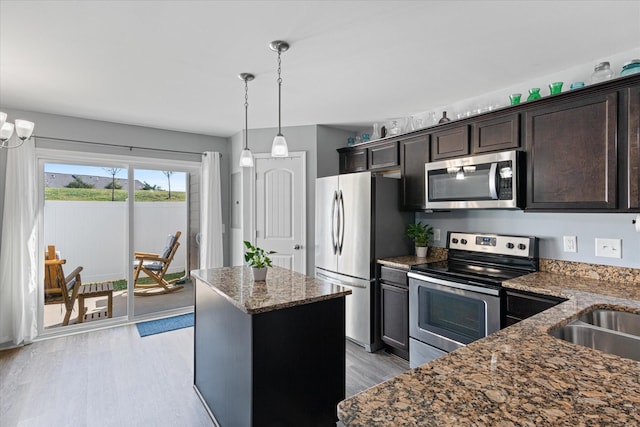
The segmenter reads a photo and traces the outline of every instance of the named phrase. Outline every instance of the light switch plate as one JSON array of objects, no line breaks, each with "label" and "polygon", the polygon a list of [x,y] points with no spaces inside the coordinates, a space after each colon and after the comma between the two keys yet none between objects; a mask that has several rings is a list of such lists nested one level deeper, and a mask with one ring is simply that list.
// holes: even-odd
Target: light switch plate
[{"label": "light switch plate", "polygon": [[440,241],[441,239],[441,233],[440,229],[436,229],[438,228],[434,229],[433,240],[436,241]]},{"label": "light switch plate", "polygon": [[621,249],[622,239],[595,238],[595,255],[598,257],[622,258]]},{"label": "light switch plate", "polygon": [[573,253],[577,252],[577,237],[575,236],[563,236],[563,242],[564,252],[573,252]]}]

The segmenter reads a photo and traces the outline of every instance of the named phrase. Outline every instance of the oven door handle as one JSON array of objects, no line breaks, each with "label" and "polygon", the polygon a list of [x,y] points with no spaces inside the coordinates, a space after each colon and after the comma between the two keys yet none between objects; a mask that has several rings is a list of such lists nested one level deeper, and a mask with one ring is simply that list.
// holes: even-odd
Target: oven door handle
[{"label": "oven door handle", "polygon": [[426,287],[430,283],[442,286],[483,294],[496,296],[500,296],[500,291],[497,289],[480,286],[469,284],[459,283],[426,276],[411,272],[409,272],[408,277],[424,282]]}]

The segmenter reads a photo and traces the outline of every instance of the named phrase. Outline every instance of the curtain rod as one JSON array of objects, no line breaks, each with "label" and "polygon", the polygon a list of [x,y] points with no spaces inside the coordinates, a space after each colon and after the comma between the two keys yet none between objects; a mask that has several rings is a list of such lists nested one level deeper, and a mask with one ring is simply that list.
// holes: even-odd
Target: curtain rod
[{"label": "curtain rod", "polygon": [[[201,155],[205,153],[201,152],[195,152],[174,150],[166,149],[154,148],[150,148],[134,146],[127,146],[110,143],[98,142],[79,140],[34,135],[34,140],[41,139],[62,142],[67,142],[76,143],[97,145],[114,147],[121,148],[128,148],[130,152],[134,149],[141,150],[146,150],[153,151],[174,153],[183,154],[188,154]],[[222,157],[222,153],[218,153],[221,157]]]}]

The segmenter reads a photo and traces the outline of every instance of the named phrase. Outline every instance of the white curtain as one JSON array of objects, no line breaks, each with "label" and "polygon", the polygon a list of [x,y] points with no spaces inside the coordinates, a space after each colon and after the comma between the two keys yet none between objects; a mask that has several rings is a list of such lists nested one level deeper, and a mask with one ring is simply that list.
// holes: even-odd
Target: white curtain
[{"label": "white curtain", "polygon": [[0,244],[0,344],[10,343],[17,345],[28,343],[37,335],[37,296],[38,292],[37,281],[37,192],[34,142],[29,139],[21,147],[7,150],[7,159],[4,206],[2,222],[2,238]]},{"label": "white curtain", "polygon": [[223,266],[222,210],[221,201],[221,187],[220,154],[216,152],[205,152],[202,157],[201,213],[200,242],[200,268],[214,268]]}]

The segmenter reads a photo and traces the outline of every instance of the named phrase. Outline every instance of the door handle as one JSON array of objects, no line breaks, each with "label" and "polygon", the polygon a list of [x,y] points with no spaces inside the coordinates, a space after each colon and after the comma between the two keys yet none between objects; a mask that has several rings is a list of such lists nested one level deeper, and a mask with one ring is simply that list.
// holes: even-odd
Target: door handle
[{"label": "door handle", "polygon": [[340,232],[339,250],[339,254],[341,255],[343,246],[344,238],[345,218],[344,207],[344,203],[342,191],[340,191],[339,196],[340,209],[340,213],[339,217],[341,221]]},{"label": "door handle", "polygon": [[492,200],[497,200],[498,198],[496,182],[497,181],[499,177],[497,167],[498,166],[496,162],[495,162],[490,165],[489,179],[489,187],[490,195]]},{"label": "door handle", "polygon": [[337,201],[337,193],[338,192],[334,191],[332,206],[331,211],[332,209],[331,218],[331,234],[332,248],[334,255],[337,253],[337,237],[335,232],[336,228],[335,221],[335,217]]},{"label": "door handle", "polygon": [[301,249],[301,245],[297,244],[295,244],[293,248],[295,250],[299,250]]}]

